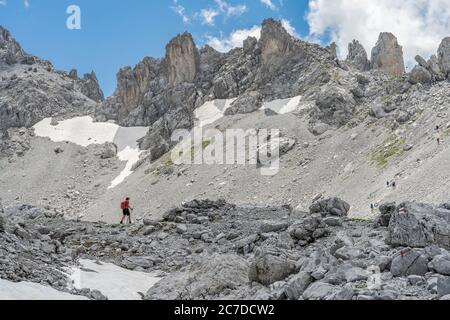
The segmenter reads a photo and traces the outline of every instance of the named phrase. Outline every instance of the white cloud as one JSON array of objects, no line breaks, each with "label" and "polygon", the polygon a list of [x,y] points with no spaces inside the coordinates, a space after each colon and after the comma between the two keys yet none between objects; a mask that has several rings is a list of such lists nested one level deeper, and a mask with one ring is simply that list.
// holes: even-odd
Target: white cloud
[{"label": "white cloud", "polygon": [[272,1],[273,0],[260,0],[262,4],[263,4],[269,8],[270,9],[274,11],[277,9],[277,8]]},{"label": "white cloud", "polygon": [[30,6],[30,4],[28,0],[24,0],[24,5],[27,10]]},{"label": "white cloud", "polygon": [[297,32],[295,28],[291,25],[290,21],[286,20],[287,19],[282,19],[281,21],[282,25],[291,36],[298,38],[300,38],[300,36]]},{"label": "white cloud", "polygon": [[7,5],[7,1],[5,0],[0,0],[0,5],[5,6]]},{"label": "white cloud", "polygon": [[[243,46],[243,42],[250,36],[254,37],[259,40],[261,36],[261,26],[254,26],[248,29],[242,29],[233,31],[229,36],[225,37],[209,37],[207,43],[209,45],[217,50],[221,52],[227,52],[234,48],[241,47]],[[288,20],[283,19],[281,22],[283,26],[290,35],[297,38],[301,38],[296,31],[296,30],[291,24]]]},{"label": "white cloud", "polygon": [[228,18],[232,16],[239,16],[245,13],[248,9],[246,5],[244,4],[239,4],[234,6],[229,4],[229,3],[224,0],[215,0],[216,3],[220,12],[224,14],[226,18]]},{"label": "white cloud", "polygon": [[219,15],[219,13],[213,9],[202,9],[200,13],[200,16],[202,20],[202,24],[207,24],[205,25],[213,26],[214,24],[215,17]]},{"label": "white cloud", "polygon": [[348,43],[355,39],[359,40],[366,49],[370,58],[371,48],[375,45],[380,32],[391,32],[397,36],[399,43],[403,46],[406,63],[411,66],[415,64],[414,59],[415,55],[419,54],[425,58],[435,54],[442,38],[450,35],[450,0],[383,0],[371,1],[349,0],[310,0],[307,20],[309,24],[311,37],[318,39],[329,33],[331,40],[338,44],[342,58],[346,57],[348,50]]},{"label": "white cloud", "polygon": [[189,24],[190,22],[190,20],[186,13],[186,11],[184,7],[178,3],[178,0],[173,0],[173,6],[170,7],[174,12],[182,18],[184,24]]},{"label": "white cloud", "polygon": [[227,52],[232,49],[238,47],[242,47],[244,40],[251,36],[259,39],[261,34],[261,27],[257,26],[253,26],[252,28],[248,29],[244,29],[233,31],[229,36],[224,38],[210,37],[209,38],[207,43],[212,47],[221,52]]}]

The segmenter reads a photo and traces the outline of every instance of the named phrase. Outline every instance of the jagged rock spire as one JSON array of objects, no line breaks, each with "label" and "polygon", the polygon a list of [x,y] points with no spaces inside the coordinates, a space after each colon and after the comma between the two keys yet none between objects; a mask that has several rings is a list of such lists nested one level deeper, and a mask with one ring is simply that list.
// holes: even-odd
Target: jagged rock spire
[{"label": "jagged rock spire", "polygon": [[371,61],[371,69],[379,69],[384,71],[391,75],[396,76],[402,75],[405,71],[405,67],[403,55],[403,51],[402,47],[398,43],[397,39],[392,33],[384,32],[380,34],[378,41],[376,45],[372,50]]},{"label": "jagged rock spire", "polygon": [[358,40],[353,40],[352,43],[349,43],[348,48],[348,54],[346,60],[348,62],[354,65],[358,70],[363,71],[368,71],[370,68],[370,62],[368,59],[367,53],[363,46],[362,45]]},{"label": "jagged rock spire", "polygon": [[190,33],[186,32],[184,34],[180,35],[171,40],[166,47],[166,60],[167,64],[169,81],[172,86],[185,82],[192,82],[195,78],[199,69],[199,53],[197,48]]}]

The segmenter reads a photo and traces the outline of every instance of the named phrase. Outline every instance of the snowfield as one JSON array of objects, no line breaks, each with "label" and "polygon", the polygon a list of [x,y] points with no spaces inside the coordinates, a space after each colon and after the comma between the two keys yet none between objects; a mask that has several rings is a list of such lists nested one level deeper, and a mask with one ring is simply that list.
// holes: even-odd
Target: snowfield
[{"label": "snowfield", "polygon": [[161,279],[149,273],[128,270],[109,263],[101,263],[89,260],[80,260],[81,268],[72,268],[70,277],[74,284],[75,288],[80,289],[87,288],[93,290],[98,290],[110,300],[141,300],[142,296],[137,292],[145,293]]},{"label": "snowfield", "polygon": [[16,283],[0,279],[0,300],[88,300],[86,297],[73,295],[63,292],[58,291],[50,287],[47,287],[36,283],[24,282]]},{"label": "snowfield", "polygon": [[49,138],[55,142],[70,142],[85,147],[94,144],[103,144],[109,142],[115,143],[118,149],[118,158],[126,163],[124,170],[111,183],[109,189],[114,188],[125,180],[132,172],[133,165],[137,163],[142,152],[139,148],[137,140],[145,136],[149,127],[121,127],[116,124],[109,122],[94,122],[92,118],[88,116],[83,117],[78,117],[58,122],[56,125],[52,125],[52,118],[47,118],[38,123],[34,127],[36,136]]},{"label": "snowfield", "polygon": [[197,126],[200,127],[204,127],[207,125],[211,124],[224,117],[225,112],[232,104],[236,99],[218,99],[207,102],[200,107],[195,110],[195,116],[198,121]]},{"label": "snowfield", "polygon": [[296,97],[285,99],[280,99],[267,102],[263,105],[262,110],[269,109],[277,113],[278,114],[287,114],[296,111],[300,104],[300,102],[302,98],[302,96],[296,96]]}]

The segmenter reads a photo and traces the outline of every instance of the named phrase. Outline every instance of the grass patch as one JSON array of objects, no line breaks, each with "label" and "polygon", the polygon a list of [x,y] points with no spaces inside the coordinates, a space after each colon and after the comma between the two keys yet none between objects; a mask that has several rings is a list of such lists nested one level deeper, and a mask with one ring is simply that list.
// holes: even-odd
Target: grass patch
[{"label": "grass patch", "polygon": [[[172,151],[170,151],[164,155],[159,159],[152,163],[145,173],[148,174],[155,174],[159,176],[164,175],[169,175],[173,173],[174,169],[174,163],[172,159]],[[211,145],[213,139],[203,139],[201,146],[202,150],[204,150]],[[191,161],[193,161],[195,154],[196,149],[195,146],[191,146],[191,150],[190,154],[191,158]],[[186,157],[184,154],[179,157]]]},{"label": "grass patch", "polygon": [[374,152],[372,153],[371,160],[375,162],[378,166],[382,167],[386,166],[389,161],[389,159],[395,156],[401,156],[404,152],[405,139],[397,135],[393,134],[386,139],[383,144],[376,148]]}]

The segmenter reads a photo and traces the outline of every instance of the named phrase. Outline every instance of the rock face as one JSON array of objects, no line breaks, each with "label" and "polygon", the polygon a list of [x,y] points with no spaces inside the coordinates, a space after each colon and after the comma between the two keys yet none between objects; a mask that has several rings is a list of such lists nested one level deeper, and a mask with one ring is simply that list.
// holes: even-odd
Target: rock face
[{"label": "rock face", "polygon": [[352,40],[354,41],[348,45],[348,55],[346,61],[350,63],[354,66],[359,70],[362,71],[366,71],[370,70],[370,62],[368,59],[367,53],[366,51],[360,42],[356,40]]},{"label": "rock face", "polygon": [[330,51],[317,45],[307,43],[294,38],[282,27],[282,23],[268,18],[263,23],[260,41],[254,38],[245,39],[244,48],[236,48],[227,53],[221,53],[208,46],[198,50],[194,43],[191,35],[187,33],[178,36],[169,42],[164,59],[156,59],[146,58],[133,69],[129,67],[124,68],[117,74],[118,86],[114,95],[106,100],[96,112],[97,121],[114,120],[124,126],[150,126],[149,134],[141,141],[141,148],[149,148],[153,160],[172,147],[170,136],[177,129],[191,129],[194,125],[194,110],[210,100],[238,98],[226,115],[252,112],[260,108],[263,102],[283,98],[289,98],[305,93],[312,94],[311,89],[312,85],[317,90],[321,85],[329,82],[330,76],[327,69],[336,68],[337,64]]},{"label": "rock face", "polygon": [[170,41],[166,48],[166,60],[168,71],[169,83],[173,86],[185,82],[193,82],[198,71],[199,55],[197,48],[190,33],[185,33],[178,36]]},{"label": "rock face", "polygon": [[388,242],[393,246],[416,247],[426,247],[427,245],[436,244],[446,248],[450,248],[450,227],[449,223],[450,211],[444,208],[434,208],[433,206],[420,203],[408,202],[398,206],[396,212],[393,214],[389,224],[389,229]]},{"label": "rock face", "polygon": [[439,47],[438,52],[438,58],[440,70],[442,71],[445,77],[449,77],[448,76],[450,72],[450,37],[445,37],[442,41]]},{"label": "rock face", "polygon": [[321,92],[320,92],[316,101],[316,108],[313,109],[311,113],[311,119],[310,123],[312,128],[318,122],[326,124],[330,126],[340,127],[348,123],[351,119],[355,110],[355,101],[352,95],[343,88],[336,85],[330,85],[323,88]]},{"label": "rock face", "polygon": [[6,29],[0,27],[0,69],[1,73],[0,86],[0,132],[4,133],[7,129],[17,127],[29,127],[46,117],[83,115],[94,111],[97,102],[101,100],[102,94],[94,74],[88,76],[82,81],[73,72],[69,74],[54,69],[51,63],[28,54],[23,50]]},{"label": "rock face", "polygon": [[92,73],[85,74],[82,80],[81,91],[83,94],[92,100],[96,102],[100,102],[104,101],[104,95],[99,85],[98,80],[94,71],[90,72]]},{"label": "rock face", "polygon": [[384,32],[380,34],[378,41],[376,45],[372,50],[371,57],[371,69],[377,69],[382,70],[393,76],[399,76],[405,73],[405,68],[403,54],[403,49],[398,43],[397,38],[393,34]]},{"label": "rock face", "polygon": [[292,38],[283,27],[280,21],[276,21],[272,19],[268,19],[263,21],[262,26],[260,44],[262,61],[264,65],[268,65],[272,63],[274,59],[281,60],[284,55],[288,55],[293,49],[293,43]]},{"label": "rock face", "polygon": [[428,272],[428,259],[415,250],[406,250],[408,251],[403,251],[396,257],[392,260],[391,268],[391,272],[395,277],[402,276],[418,275],[422,276]]},{"label": "rock face", "polygon": [[23,61],[26,55],[17,41],[11,37],[9,31],[0,26],[0,60],[8,65],[12,65],[19,62]]}]

